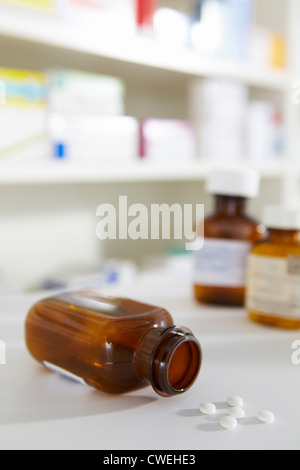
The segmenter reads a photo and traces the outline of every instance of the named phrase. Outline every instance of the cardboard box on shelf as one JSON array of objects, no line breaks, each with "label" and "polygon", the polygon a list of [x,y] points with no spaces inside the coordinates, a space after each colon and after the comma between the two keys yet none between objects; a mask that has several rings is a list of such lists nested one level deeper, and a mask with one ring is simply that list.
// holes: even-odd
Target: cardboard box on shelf
[{"label": "cardboard box on shelf", "polygon": [[138,153],[138,122],[133,118],[124,116],[125,110],[124,102],[125,90],[123,82],[117,78],[67,69],[52,69],[47,72],[48,86],[48,113],[49,135],[52,157],[67,158],[70,162],[83,163],[91,162],[98,164],[102,161],[120,160],[136,158]]},{"label": "cardboard box on shelf", "polygon": [[199,155],[203,158],[212,162],[217,161],[229,161],[236,162],[245,157],[245,130],[248,105],[248,90],[245,85],[225,80],[205,79],[207,80],[196,80],[190,85],[189,100],[190,116],[195,126],[197,137],[197,147]]},{"label": "cardboard box on shelf", "polygon": [[115,116],[124,114],[124,104],[125,88],[124,84],[120,79],[113,77],[74,70],[60,68],[56,68],[47,71],[47,93],[48,107],[49,111],[56,111],[69,113],[92,114],[107,116]]},{"label": "cardboard box on shelf", "polygon": [[33,161],[40,160],[46,153],[47,146],[46,142],[47,130],[46,107],[46,86],[45,75],[41,72],[12,69],[6,69],[2,68],[0,71],[0,81],[3,85],[4,97],[3,103],[0,107],[0,126],[1,130],[0,151],[0,164],[24,161]]},{"label": "cardboard box on shelf", "polygon": [[249,108],[247,118],[246,138],[247,150],[247,156],[249,160],[255,163],[262,163],[282,158],[285,152],[285,140],[282,114],[280,113],[275,105],[268,101],[262,101],[254,100],[249,103]]},{"label": "cardboard box on shelf", "polygon": [[0,4],[2,3],[7,5],[20,7],[23,8],[45,13],[50,14],[54,13],[56,10],[56,1],[54,0],[0,0]]},{"label": "cardboard box on shelf", "polygon": [[120,35],[133,33],[135,29],[135,0],[61,0],[58,5],[58,13],[61,19],[69,23],[84,24],[88,25],[87,35],[90,31],[93,34],[113,36],[119,41]]},{"label": "cardboard box on shelf", "polygon": [[64,159],[71,164],[82,165],[87,164],[91,164],[96,167],[104,164],[127,163],[135,161],[138,155],[139,137],[139,126],[138,122],[135,118],[126,116],[104,117],[93,115],[74,115],[66,117],[60,114],[54,114],[50,115],[49,127],[51,147],[53,156],[59,158]]},{"label": "cardboard box on shelf", "polygon": [[198,18],[194,16],[191,28],[191,42],[193,47],[203,55],[222,58],[230,61],[243,62],[247,59],[250,40],[251,29],[253,22],[253,14],[254,4],[253,0],[225,0],[221,1],[217,0],[198,0]]},{"label": "cardboard box on shelf", "polygon": [[181,120],[169,119],[146,119],[141,124],[140,156],[146,161],[162,164],[165,163],[172,164],[178,162],[189,162],[196,158],[196,144],[194,128],[190,122]]}]

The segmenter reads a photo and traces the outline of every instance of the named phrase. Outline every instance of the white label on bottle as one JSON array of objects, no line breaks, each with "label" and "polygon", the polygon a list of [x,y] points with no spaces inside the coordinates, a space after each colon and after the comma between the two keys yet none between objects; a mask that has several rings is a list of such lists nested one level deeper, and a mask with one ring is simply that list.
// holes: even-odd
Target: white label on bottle
[{"label": "white label on bottle", "polygon": [[86,385],[85,381],[81,378],[61,368],[46,361],[43,361],[43,363],[45,367],[53,372],[55,372],[68,379],[74,382],[80,383]]},{"label": "white label on bottle", "polygon": [[249,256],[248,284],[247,295],[247,308],[252,311],[273,316],[277,316],[300,319],[300,256],[290,256],[286,258],[279,258],[254,255]]},{"label": "white label on bottle", "polygon": [[251,243],[235,240],[215,239],[205,238],[204,244],[203,248],[195,253],[195,270],[194,279],[195,283],[204,286],[227,287],[244,287],[246,282],[246,273],[247,259],[252,246]]}]

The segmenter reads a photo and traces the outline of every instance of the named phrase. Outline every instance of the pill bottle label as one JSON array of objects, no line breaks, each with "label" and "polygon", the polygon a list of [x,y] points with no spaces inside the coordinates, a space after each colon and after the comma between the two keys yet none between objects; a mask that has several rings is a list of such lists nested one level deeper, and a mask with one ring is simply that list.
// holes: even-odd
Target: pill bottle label
[{"label": "pill bottle label", "polygon": [[246,282],[246,274],[247,258],[252,247],[251,243],[234,240],[223,240],[219,239],[205,238],[203,248],[195,252],[195,262],[194,279],[195,283],[204,286],[227,287],[244,287]]},{"label": "pill bottle label", "polygon": [[249,260],[248,273],[247,306],[249,310],[274,316],[300,319],[300,256],[291,256],[287,258],[279,258],[254,255],[250,255]]}]

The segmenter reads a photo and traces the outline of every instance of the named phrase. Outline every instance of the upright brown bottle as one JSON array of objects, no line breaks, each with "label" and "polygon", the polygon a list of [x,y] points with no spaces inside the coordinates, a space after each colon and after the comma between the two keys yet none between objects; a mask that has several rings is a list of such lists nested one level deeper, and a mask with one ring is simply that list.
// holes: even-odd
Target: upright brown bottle
[{"label": "upright brown bottle", "polygon": [[212,172],[208,181],[207,188],[208,192],[215,195],[215,213],[204,220],[204,225],[200,222],[198,228],[198,236],[204,236],[204,247],[195,253],[195,258],[194,290],[196,299],[200,302],[212,304],[243,306],[245,302],[246,278],[246,271],[248,255],[254,243],[265,238],[265,229],[263,225],[247,216],[246,211],[247,200],[258,195],[260,182],[259,175],[254,171],[242,171],[221,170]]},{"label": "upright brown bottle", "polygon": [[269,236],[266,241],[256,244],[253,248],[249,258],[247,282],[247,298],[246,305],[250,318],[256,322],[284,329],[299,330],[300,326],[300,214],[299,208],[295,209],[279,206],[268,206],[265,210],[264,221],[269,230]]},{"label": "upright brown bottle", "polygon": [[97,291],[91,290],[67,293],[41,301],[32,308],[27,317],[25,330],[27,347],[34,358],[52,370],[70,375],[91,386],[108,393],[119,394],[139,389],[150,384],[159,395],[166,397],[183,393],[194,383],[200,370],[202,357],[201,346],[188,328],[174,326],[172,317],[167,311],[161,308],[126,299],[106,296]]}]

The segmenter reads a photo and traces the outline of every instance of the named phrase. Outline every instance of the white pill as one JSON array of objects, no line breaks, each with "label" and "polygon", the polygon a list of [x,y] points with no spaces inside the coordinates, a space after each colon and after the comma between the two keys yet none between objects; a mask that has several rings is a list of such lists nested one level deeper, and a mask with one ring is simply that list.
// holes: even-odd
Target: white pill
[{"label": "white pill", "polygon": [[238,420],[243,419],[245,416],[245,410],[239,407],[233,407],[228,410],[228,414],[232,417],[233,417]]},{"label": "white pill", "polygon": [[199,409],[202,414],[207,415],[213,415],[216,411],[216,406],[212,403],[204,403],[200,405]]},{"label": "white pill", "polygon": [[274,421],[275,417],[273,413],[269,411],[261,411],[257,413],[257,419],[262,422],[265,423],[271,423]]},{"label": "white pill", "polygon": [[242,407],[243,405],[243,399],[237,396],[232,396],[227,399],[227,405],[231,407]]},{"label": "white pill", "polygon": [[230,416],[224,416],[220,419],[220,423],[221,427],[227,430],[232,430],[236,428],[237,426],[237,421],[234,417]]}]

